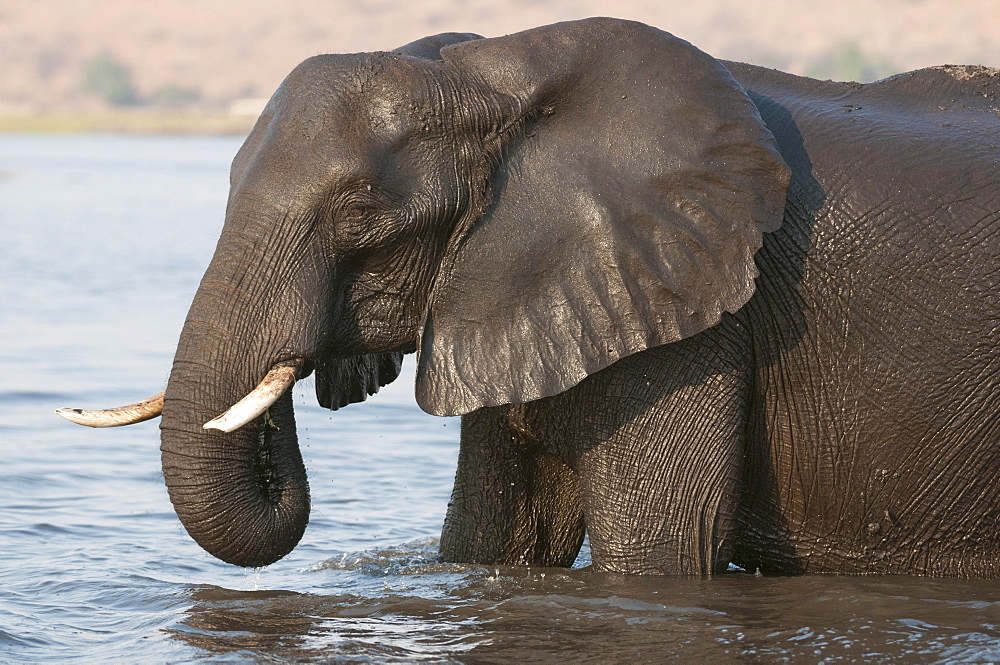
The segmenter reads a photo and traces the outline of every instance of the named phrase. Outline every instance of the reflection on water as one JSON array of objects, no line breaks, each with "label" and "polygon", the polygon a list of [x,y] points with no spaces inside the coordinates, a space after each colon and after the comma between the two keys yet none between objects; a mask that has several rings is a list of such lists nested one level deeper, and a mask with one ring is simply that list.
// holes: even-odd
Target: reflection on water
[{"label": "reflection on water", "polygon": [[[187,643],[214,653],[246,652],[289,660],[354,658],[472,662],[541,662],[567,659],[595,662],[643,662],[673,658],[704,662],[799,660],[816,661],[930,661],[995,662],[1000,656],[997,634],[1000,611],[996,584],[989,590],[976,583],[930,582],[909,578],[850,578],[822,577],[758,578],[740,573],[715,580],[631,578],[576,570],[464,567],[439,565],[429,554],[426,540],[409,552],[403,548],[344,556],[315,570],[350,570],[383,579],[383,591],[369,595],[318,595],[287,592],[239,592],[216,588],[193,589],[186,620],[168,632]],[[393,576],[420,576],[396,588]]]},{"label": "reflection on water", "polygon": [[160,472],[156,422],[108,431],[73,426],[51,414],[56,407],[127,404],[163,388],[184,314],[222,226],[229,162],[240,141],[230,138],[0,136],[0,459],[0,662],[129,661],[173,662],[206,659],[230,661],[651,662],[686,659],[695,662],[1000,661],[1000,584],[913,578],[759,578],[739,573],[716,579],[629,578],[591,573],[584,553],[576,570],[493,568],[438,563],[434,553],[454,474],[458,421],[421,414],[412,400],[412,369],[370,401],[331,414],[316,407],[309,382],[296,389],[296,407],[315,506],[302,544],[287,558],[257,573],[226,566],[204,553],[187,537],[170,507]]}]

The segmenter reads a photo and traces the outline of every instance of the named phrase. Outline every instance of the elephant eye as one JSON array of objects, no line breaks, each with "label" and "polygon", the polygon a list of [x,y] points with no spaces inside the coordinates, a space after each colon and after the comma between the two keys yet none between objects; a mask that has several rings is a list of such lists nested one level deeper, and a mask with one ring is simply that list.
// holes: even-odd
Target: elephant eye
[{"label": "elephant eye", "polygon": [[359,221],[371,216],[374,208],[377,204],[377,199],[374,197],[372,185],[369,184],[364,187],[364,191],[358,191],[352,194],[348,195],[341,205],[341,210],[342,218],[351,221]]},{"label": "elephant eye", "polygon": [[367,210],[365,206],[358,204],[351,204],[346,207],[344,211],[344,215],[347,219],[356,220],[362,219],[367,215]]}]

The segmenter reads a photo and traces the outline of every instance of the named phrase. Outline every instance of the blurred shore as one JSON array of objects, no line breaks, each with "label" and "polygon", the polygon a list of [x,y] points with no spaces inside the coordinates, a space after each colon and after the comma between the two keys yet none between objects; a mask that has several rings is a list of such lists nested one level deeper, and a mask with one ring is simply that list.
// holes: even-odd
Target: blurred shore
[{"label": "blurred shore", "polygon": [[867,82],[912,69],[949,63],[1000,66],[1000,2],[993,0],[844,0],[834,3],[817,0],[707,0],[700,2],[629,0],[506,0],[421,0],[399,4],[384,0],[286,0],[278,4],[237,0],[36,0],[0,0],[0,131],[245,133],[269,96],[298,63],[314,54],[388,50],[427,35],[457,30],[493,37],[559,21],[606,15],[641,21],[677,35],[717,58],[751,63],[816,78]]},{"label": "blurred shore", "polygon": [[186,112],[175,112],[152,110],[117,110],[103,112],[24,114],[0,114],[0,133],[112,133],[135,134],[198,134],[243,135],[248,133],[256,120],[256,116],[236,116],[224,113]]}]

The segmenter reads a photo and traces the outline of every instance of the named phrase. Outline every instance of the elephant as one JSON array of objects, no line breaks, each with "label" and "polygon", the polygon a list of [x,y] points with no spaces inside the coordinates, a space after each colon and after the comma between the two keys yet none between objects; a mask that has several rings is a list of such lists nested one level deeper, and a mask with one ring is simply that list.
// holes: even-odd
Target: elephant
[{"label": "elephant", "polygon": [[571,567],[587,534],[595,570],[628,574],[714,575],[736,566],[766,574],[823,573],[1000,578],[1000,71],[981,66],[941,66],[865,84],[820,81],[712,57],[669,33],[632,21],[597,18],[550,25],[495,38],[447,32],[386,52],[314,56],[301,63],[281,84],[233,160],[224,228],[184,325],[165,392],[144,405],[104,412],[60,411],[88,424],[117,424],[160,415],[163,475],[176,512],[189,534],[214,556],[241,567],[270,565],[294,549],[308,523],[310,496],[296,435],[290,384],[314,373],[318,403],[333,410],[361,401],[398,377],[403,354],[416,353],[415,396],[431,415],[462,415],[458,470],[439,545],[445,562]]}]

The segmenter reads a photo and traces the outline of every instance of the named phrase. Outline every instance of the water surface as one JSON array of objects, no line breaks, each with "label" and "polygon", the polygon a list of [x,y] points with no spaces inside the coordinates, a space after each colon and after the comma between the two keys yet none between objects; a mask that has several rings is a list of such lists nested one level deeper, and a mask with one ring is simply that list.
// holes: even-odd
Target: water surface
[{"label": "water surface", "polygon": [[97,407],[128,403],[163,389],[184,315],[222,226],[229,164],[240,140],[217,137],[0,136],[0,661],[289,662],[659,662],[682,659],[697,662],[1000,662],[1000,583],[897,577],[758,577],[739,573],[711,580],[612,576],[588,572],[586,551],[574,570],[503,568],[441,564],[434,557],[457,457],[458,420],[427,416],[412,401],[412,370],[369,401],[331,414],[315,406],[310,380],[296,388],[296,412],[315,505],[304,541],[287,558],[259,572],[217,562],[191,541],[174,515],[161,480],[156,421],[121,429],[93,430],[72,425],[51,414],[59,406]]}]

